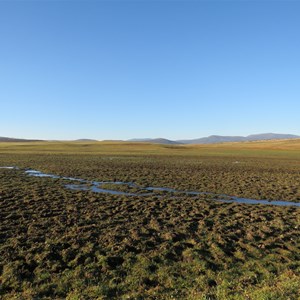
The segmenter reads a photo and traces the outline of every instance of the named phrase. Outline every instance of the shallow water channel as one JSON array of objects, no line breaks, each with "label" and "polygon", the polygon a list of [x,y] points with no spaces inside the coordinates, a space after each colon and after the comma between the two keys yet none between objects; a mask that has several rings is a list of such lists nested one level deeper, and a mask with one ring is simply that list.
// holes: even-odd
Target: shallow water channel
[{"label": "shallow water channel", "polygon": [[[288,201],[266,200],[258,200],[246,198],[241,198],[233,196],[222,194],[217,194],[209,192],[187,191],[181,191],[166,187],[141,187],[132,182],[111,181],[91,181],[83,179],[78,178],[58,176],[58,175],[44,173],[40,171],[28,169],[24,171],[28,176],[41,177],[45,178],[62,179],[68,181],[73,181],[74,183],[65,184],[65,188],[72,190],[79,191],[91,191],[97,193],[106,193],[114,195],[139,196],[148,196],[153,195],[157,196],[168,195],[175,197],[179,195],[190,195],[194,196],[201,195],[206,195],[210,196],[212,200],[220,201],[229,203],[234,202],[246,204],[259,204],[283,206],[295,206],[300,207],[300,203]],[[105,188],[105,185],[114,186],[125,186],[129,189],[134,189],[134,192],[130,192]],[[0,169],[21,170],[17,167],[6,166],[8,167],[0,167]]]}]

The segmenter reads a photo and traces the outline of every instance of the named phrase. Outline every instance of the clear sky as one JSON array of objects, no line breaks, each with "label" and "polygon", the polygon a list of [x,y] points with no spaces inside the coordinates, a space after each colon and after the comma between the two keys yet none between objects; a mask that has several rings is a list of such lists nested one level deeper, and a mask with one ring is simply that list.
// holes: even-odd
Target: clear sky
[{"label": "clear sky", "polygon": [[300,134],[300,1],[149,1],[145,0],[127,1],[13,1],[0,1],[0,136],[49,139],[69,139],[84,138],[107,139],[126,139],[140,137],[163,137],[171,139],[196,138],[213,134],[228,135],[244,135],[267,132]]}]

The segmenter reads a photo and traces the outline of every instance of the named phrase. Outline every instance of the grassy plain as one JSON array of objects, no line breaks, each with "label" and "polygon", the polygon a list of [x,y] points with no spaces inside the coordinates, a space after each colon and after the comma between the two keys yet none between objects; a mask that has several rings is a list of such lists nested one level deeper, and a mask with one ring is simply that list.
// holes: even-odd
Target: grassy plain
[{"label": "grassy plain", "polygon": [[[300,212],[298,207],[282,207],[215,202],[204,196],[191,197],[185,196],[171,197],[167,194],[160,197],[119,196],[106,194],[96,194],[89,191],[72,191],[64,188],[65,181],[58,179],[30,177],[19,170],[0,169],[0,298],[7,299],[236,299],[300,299],[300,241],[299,236]],[[69,142],[0,143],[0,166],[13,166],[36,169],[49,173],[98,181],[132,181],[141,186],[167,187],[189,191],[204,191],[258,199],[287,200],[300,202],[300,140],[181,146],[107,142],[91,143]]]}]

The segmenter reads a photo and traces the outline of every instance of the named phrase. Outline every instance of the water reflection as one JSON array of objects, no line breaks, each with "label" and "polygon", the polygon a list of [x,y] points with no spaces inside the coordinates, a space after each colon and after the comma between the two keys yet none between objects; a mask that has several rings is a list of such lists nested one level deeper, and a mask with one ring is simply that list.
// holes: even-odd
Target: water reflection
[{"label": "water reflection", "polygon": [[[233,202],[247,204],[262,204],[266,205],[289,206],[295,206],[300,207],[300,203],[288,201],[260,200],[251,199],[247,198],[241,198],[233,196],[222,194],[216,194],[208,192],[188,191],[182,191],[171,188],[165,187],[141,187],[132,182],[123,182],[119,181],[115,182],[105,181],[100,182],[96,181],[90,181],[79,178],[67,177],[44,173],[40,171],[30,169],[26,169],[25,173],[30,176],[50,178],[57,179],[61,179],[71,181],[76,181],[80,184],[64,184],[67,189],[78,191],[89,191],[97,193],[105,193],[114,195],[137,196],[149,196],[153,195],[158,196],[169,194],[173,197],[180,194],[190,195],[192,196],[205,195],[209,196],[213,200],[225,202],[229,203]],[[128,190],[135,188],[134,192],[122,191],[118,190],[117,186],[121,186],[119,185],[127,186]],[[0,169],[18,169],[18,167],[13,167],[8,166],[4,167],[0,167]],[[110,185],[110,187],[116,186],[117,189],[109,189],[105,188],[105,185]]]}]

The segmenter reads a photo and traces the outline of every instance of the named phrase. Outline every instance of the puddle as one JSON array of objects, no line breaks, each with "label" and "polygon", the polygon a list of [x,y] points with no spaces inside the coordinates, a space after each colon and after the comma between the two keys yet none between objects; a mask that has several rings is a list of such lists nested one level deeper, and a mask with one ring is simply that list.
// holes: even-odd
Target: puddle
[{"label": "puddle", "polygon": [[2,166],[4,167],[0,167],[0,169],[20,169],[18,167],[8,166]]},{"label": "puddle", "polygon": [[[205,195],[212,196],[212,200],[224,202],[228,203],[237,202],[235,203],[252,204],[277,205],[278,206],[295,206],[300,207],[300,203],[288,201],[282,201],[258,200],[246,198],[241,198],[233,196],[222,194],[217,194],[208,192],[186,191],[182,191],[166,187],[141,187],[132,182],[111,181],[104,181],[100,182],[96,181],[90,181],[78,178],[58,176],[58,175],[44,173],[40,171],[28,169],[24,172],[29,176],[40,177],[57,179],[61,179],[71,181],[76,181],[80,184],[64,184],[65,188],[76,191],[91,191],[97,193],[106,193],[114,195],[137,196],[151,196],[151,195],[159,197],[162,196],[162,191],[164,195],[168,193],[171,194],[170,196],[174,197],[174,193],[181,194],[196,196],[201,195]],[[102,188],[103,186],[108,184],[114,186],[118,186],[123,185],[130,188],[138,189],[134,193]],[[0,167],[0,169],[20,169],[17,167],[12,167],[9,166],[5,167]]]},{"label": "puddle", "polygon": [[66,188],[79,191],[88,191],[89,189],[89,187],[83,185],[69,184],[68,184],[64,186],[66,187]]},{"label": "puddle", "polygon": [[[130,184],[117,182],[93,182],[93,186],[84,185],[78,184],[80,185],[73,184],[69,184],[65,185],[66,188],[79,191],[91,191],[97,193],[107,193],[113,195],[137,196],[146,196],[157,195],[156,193],[152,192],[146,192],[149,191],[148,188],[141,188],[134,184]],[[101,185],[105,183],[105,184],[118,185],[126,185],[130,187],[134,187],[139,189],[139,193],[133,193],[127,192],[108,189],[101,188]]]},{"label": "puddle", "polygon": [[27,170],[24,172],[30,176],[41,177],[47,177],[57,179],[62,178],[59,176],[50,174],[46,174],[39,171],[33,170]]},{"label": "puddle", "polygon": [[71,177],[59,177],[62,179],[72,181],[87,182],[86,180],[82,179],[75,178]]}]

